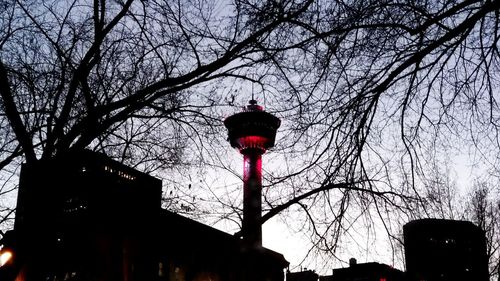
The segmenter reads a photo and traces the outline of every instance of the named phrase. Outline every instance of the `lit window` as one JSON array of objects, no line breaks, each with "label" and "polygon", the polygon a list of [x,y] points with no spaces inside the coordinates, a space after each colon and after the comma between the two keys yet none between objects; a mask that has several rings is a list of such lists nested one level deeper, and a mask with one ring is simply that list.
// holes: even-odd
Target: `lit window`
[{"label": "lit window", "polygon": [[159,277],[163,277],[165,275],[164,270],[164,266],[163,262],[159,262],[158,267],[158,275]]},{"label": "lit window", "polygon": [[455,239],[451,238],[447,238],[449,239],[445,239],[445,243],[448,244],[455,244]]}]

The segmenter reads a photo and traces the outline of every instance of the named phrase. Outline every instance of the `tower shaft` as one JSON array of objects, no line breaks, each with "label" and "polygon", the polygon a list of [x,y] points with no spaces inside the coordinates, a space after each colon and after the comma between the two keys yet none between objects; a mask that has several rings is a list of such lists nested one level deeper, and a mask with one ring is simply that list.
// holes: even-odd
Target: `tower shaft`
[{"label": "tower shaft", "polygon": [[253,249],[262,247],[261,211],[262,195],[262,157],[260,151],[252,150],[244,153],[244,166],[243,177],[244,189],[243,212],[243,216],[242,229],[244,242],[246,246]]}]

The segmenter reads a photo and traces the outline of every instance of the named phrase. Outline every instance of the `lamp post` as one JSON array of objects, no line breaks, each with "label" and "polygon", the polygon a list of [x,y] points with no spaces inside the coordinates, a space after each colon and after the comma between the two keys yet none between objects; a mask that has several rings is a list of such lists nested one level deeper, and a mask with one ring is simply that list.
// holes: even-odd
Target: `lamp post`
[{"label": "lamp post", "polygon": [[228,131],[228,139],[232,147],[237,148],[244,157],[243,182],[244,193],[243,206],[243,217],[242,228],[243,240],[245,247],[252,249],[257,249],[262,247],[261,213],[262,191],[262,155],[270,148],[274,146],[276,133],[281,123],[279,119],[273,115],[264,111],[262,107],[254,100],[250,100],[249,104],[245,107],[243,111],[230,116],[223,121]]}]

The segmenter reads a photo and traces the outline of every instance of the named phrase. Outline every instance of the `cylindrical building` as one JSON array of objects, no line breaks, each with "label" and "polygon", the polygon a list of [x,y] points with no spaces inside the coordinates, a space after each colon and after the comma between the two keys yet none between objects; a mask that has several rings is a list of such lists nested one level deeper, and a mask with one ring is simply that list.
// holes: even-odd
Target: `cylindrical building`
[{"label": "cylindrical building", "polygon": [[486,251],[486,241],[484,231],[470,222],[466,221],[462,221],[438,219],[421,219],[407,223],[404,227],[404,240],[407,274],[414,280],[438,281],[453,280],[464,280],[489,281],[488,266],[488,259]]}]

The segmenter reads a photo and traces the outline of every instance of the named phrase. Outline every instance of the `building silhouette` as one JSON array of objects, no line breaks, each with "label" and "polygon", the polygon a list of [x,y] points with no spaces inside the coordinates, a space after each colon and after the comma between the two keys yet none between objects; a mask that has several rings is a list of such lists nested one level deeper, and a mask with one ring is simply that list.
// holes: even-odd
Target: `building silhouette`
[{"label": "building silhouette", "polygon": [[315,272],[312,270],[302,270],[304,271],[296,272],[287,272],[286,277],[286,281],[318,281],[319,275]]},{"label": "building silhouette", "polygon": [[287,281],[346,281],[471,281],[489,281],[488,260],[486,245],[485,231],[468,221],[461,221],[429,218],[412,221],[403,226],[406,267],[406,273],[387,265],[374,262],[358,263],[353,257],[349,262],[349,267],[332,269],[332,275],[319,276],[311,271],[287,273]]},{"label": "building silhouette", "polygon": [[[161,208],[162,185],[160,180],[114,161],[102,154],[84,150],[69,153],[63,157],[22,166],[15,225],[14,229],[4,235],[1,242],[3,246],[0,257],[0,280],[33,281],[83,280],[122,281],[148,280],[167,281],[187,281],[210,280],[215,281],[258,280],[281,281],[288,263],[282,255],[260,246],[260,236],[252,237],[250,241],[258,247],[248,247],[249,242]],[[485,233],[471,222],[437,219],[422,219],[410,222],[403,227],[406,264],[406,274],[387,265],[373,262],[359,264],[352,258],[348,268],[333,269],[331,275],[319,276],[313,271],[287,273],[287,281],[321,281],[457,281],[466,280],[487,281],[489,277]],[[13,253],[4,265],[3,255],[9,251]]]},{"label": "building silhouette", "polygon": [[161,208],[161,181],[110,159],[104,155],[84,150],[70,153],[62,157],[47,161],[39,161],[34,166],[22,166],[15,225],[4,244],[15,253],[9,264],[0,268],[0,280],[32,281],[45,280],[114,280],[121,281],[150,280],[179,281],[202,280],[227,281],[238,280],[264,280],[277,281],[285,279],[283,269],[289,265],[281,254],[262,247],[257,251],[243,251],[241,239]]},{"label": "building silhouette", "polygon": [[351,258],[349,262],[349,267],[345,268],[339,268],[333,269],[331,275],[323,276],[319,276],[319,281],[402,281],[406,280],[403,272],[399,270],[387,265],[374,262],[364,263],[357,263],[356,259]]},{"label": "building silhouette", "polygon": [[457,281],[464,280],[489,281],[488,264],[488,258],[486,252],[486,241],[484,231],[470,222],[466,221],[462,221],[438,219],[422,219],[409,222],[404,227],[404,242],[407,274],[415,280],[438,281]]}]

